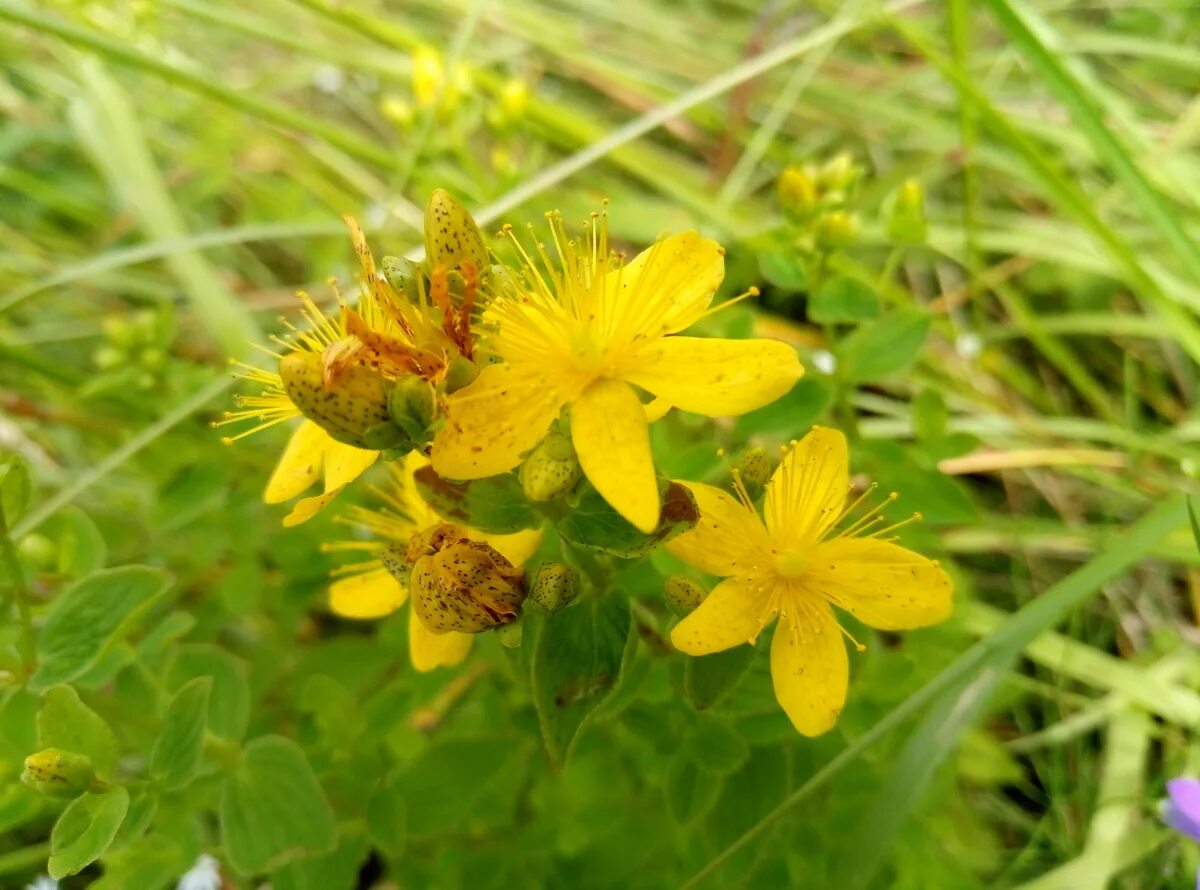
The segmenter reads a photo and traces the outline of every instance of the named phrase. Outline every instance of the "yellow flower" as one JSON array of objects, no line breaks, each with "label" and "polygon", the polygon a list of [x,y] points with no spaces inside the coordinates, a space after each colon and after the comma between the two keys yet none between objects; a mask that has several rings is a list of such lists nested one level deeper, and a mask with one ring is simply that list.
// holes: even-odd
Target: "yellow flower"
[{"label": "yellow flower", "polygon": [[[403,460],[388,465],[389,480],[387,487],[372,489],[383,505],[380,509],[352,508],[346,519],[347,523],[370,534],[373,539],[336,542],[325,546],[326,551],[355,551],[365,553],[368,559],[334,570],[338,577],[329,588],[329,601],[332,612],[347,618],[373,620],[398,610],[408,600],[409,590],[384,567],[380,554],[390,544],[408,545],[411,538],[445,523],[419,495],[412,475],[429,462],[414,451]],[[451,631],[435,635],[410,609],[409,626],[410,657],[416,670],[427,671],[439,666],[452,666],[462,662],[470,651],[473,634]],[[528,530],[506,535],[489,535],[470,529],[462,529],[468,538],[488,544],[515,566],[520,567],[536,550],[541,538],[540,530]]]},{"label": "yellow flower", "polygon": [[711,486],[690,483],[702,513],[699,525],[666,545],[673,554],[705,571],[725,578],[692,613],[675,626],[670,638],[677,649],[694,656],[718,652],[755,639],[772,618],[779,617],[771,648],[771,670],[776,697],[798,731],[810,737],[832,729],[844,704],[848,683],[848,660],[840,626],[831,607],[837,605],[871,627],[893,631],[925,626],[945,620],[952,611],[952,583],[939,564],[884,538],[899,525],[877,528],[883,519],[872,512],[840,529],[837,525],[863,501],[861,497],[847,506],[848,470],[846,440],[839,431],[818,427],[792,446],[767,485],[762,519],[738,484],[738,498]]},{"label": "yellow flower", "polygon": [[[278,360],[279,371],[239,364],[238,376],[260,386],[260,392],[237,397],[238,410],[228,412],[218,425],[257,420],[253,427],[225,440],[231,442],[302,415],[306,418],[295,430],[264,492],[264,501],[273,504],[292,499],[323,477],[323,494],[302,499],[284,520],[286,527],[300,524],[315,515],[349,483],[374,463],[381,449],[368,447],[361,431],[333,421],[352,413],[354,420],[381,423],[394,440],[402,438],[399,428],[391,429],[386,387],[402,378],[420,378],[432,386],[443,381],[454,356],[471,354],[470,322],[476,279],[466,281],[467,297],[459,307],[452,304],[446,267],[436,269],[427,294],[423,282],[414,282],[415,297],[397,289],[378,270],[358,223],[345,217],[362,270],[360,297],[353,309],[339,294],[336,314],[327,312],[303,292],[301,325],[287,324],[287,334],[272,338],[279,351],[263,349]],[[438,191],[431,201],[431,208],[444,206]]]},{"label": "yellow flower", "polygon": [[724,272],[722,247],[692,231],[666,238],[627,263],[609,251],[606,216],[596,214],[582,243],[570,239],[557,212],[548,215],[556,259],[538,244],[536,262],[518,245],[523,263],[523,274],[493,274],[493,296],[483,320],[490,328],[489,346],[503,361],[484,368],[477,380],[447,399],[446,423],[433,442],[432,461],[438,474],[451,479],[474,479],[507,472],[539,442],[564,406],[570,406],[571,437],[585,476],[614,508],[641,531],[652,531],[659,519],[659,498],[649,441],[647,411],[637,390],[658,396],[657,408],[673,406],[711,416],[735,415],[763,406],[787,392],[803,372],[793,348],[771,340],[730,340],[674,336],[705,316]]}]

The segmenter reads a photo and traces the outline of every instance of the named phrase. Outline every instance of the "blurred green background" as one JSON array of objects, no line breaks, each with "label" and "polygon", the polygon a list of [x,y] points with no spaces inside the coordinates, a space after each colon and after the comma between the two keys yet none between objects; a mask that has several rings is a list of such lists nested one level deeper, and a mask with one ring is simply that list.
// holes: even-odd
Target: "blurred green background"
[{"label": "blurred green background", "polygon": [[[1200,563],[1180,496],[1197,490],[1196,360],[1200,354],[1200,11],[1194,3],[1040,0],[925,2],[335,2],[327,0],[0,1],[0,449],[22,456],[33,480],[31,506],[11,529],[39,616],[68,581],[106,565],[161,565],[177,579],[171,595],[79,689],[114,730],[131,770],[153,744],[164,699],[190,677],[211,674],[248,738],[273,732],[299,740],[338,817],[337,850],[280,866],[273,887],[678,887],[707,887],[1070,888],[1189,886],[1200,858],[1158,823],[1164,778],[1200,769]],[[849,432],[856,466],[926,517],[909,540],[951,567],[961,604],[950,624],[900,638],[878,634],[855,660],[849,705],[836,731],[815,741],[798,737],[772,699],[764,651],[737,667],[729,694],[708,708],[662,640],[661,581],[673,565],[658,557],[617,577],[640,607],[638,655],[584,730],[565,770],[549,766],[520,660],[488,637],[463,669],[419,675],[407,667],[403,619],[361,625],[332,619],[322,598],[332,560],[320,544],[347,534],[328,515],[291,531],[258,498],[286,434],[278,429],[229,447],[210,429],[236,388],[226,364],[297,313],[296,288],[331,300],[330,276],[349,291],[355,266],[340,214],[361,220],[378,255],[419,247],[422,206],[433,187],[449,188],[490,232],[557,208],[574,221],[608,199],[614,239],[636,250],[663,232],[695,227],[726,245],[728,295],[758,284],[763,295],[711,320],[711,332],[781,336],[799,348],[808,374],[788,398],[730,424],[676,415],[654,428],[661,473],[718,479],[717,445],[778,444],[820,420]],[[221,858],[214,780],[159,799],[151,828],[61,886],[170,887],[205,851]],[[0,718],[0,886],[23,887],[43,872],[56,806],[17,782],[36,703],[9,682]],[[774,185],[783,168],[804,166],[842,180],[823,234],[785,212]],[[894,229],[898,188],[918,183],[929,221],[908,239]],[[226,887],[259,886],[225,869]],[[368,813],[371,798],[401,803]]]}]

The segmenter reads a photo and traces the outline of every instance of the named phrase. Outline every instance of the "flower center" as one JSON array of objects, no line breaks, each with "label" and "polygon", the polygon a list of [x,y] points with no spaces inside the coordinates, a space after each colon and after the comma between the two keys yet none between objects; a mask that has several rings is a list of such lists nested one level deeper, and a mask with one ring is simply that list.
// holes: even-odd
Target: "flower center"
[{"label": "flower center", "polygon": [[782,552],[776,556],[776,570],[781,577],[788,579],[794,579],[800,577],[804,572],[809,561],[810,552],[806,549]]}]

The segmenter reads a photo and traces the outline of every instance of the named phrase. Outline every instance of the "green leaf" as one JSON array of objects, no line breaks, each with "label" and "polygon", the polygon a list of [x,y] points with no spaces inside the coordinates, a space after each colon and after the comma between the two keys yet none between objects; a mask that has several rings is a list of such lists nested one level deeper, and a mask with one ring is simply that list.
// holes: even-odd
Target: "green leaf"
[{"label": "green leaf", "polygon": [[159,785],[168,790],[179,788],[189,783],[195,776],[200,766],[213,681],[208,675],[192,679],[178,691],[168,706],[163,729],[152,750],[149,766],[150,774]]},{"label": "green leaf", "polygon": [[700,768],[685,756],[676,753],[668,764],[665,780],[665,791],[668,808],[673,818],[681,825],[688,825],[709,811],[719,796],[722,783],[718,774]]},{"label": "green leaf", "polygon": [[761,435],[768,436],[798,437],[823,416],[833,399],[833,388],[828,378],[810,374],[800,379],[787,394],[769,405],[743,415],[736,420],[738,432],[745,437]]},{"label": "green leaf", "polygon": [[20,455],[11,455],[0,468],[0,508],[2,512],[5,528],[11,530],[28,508],[32,491],[31,479],[27,464]]},{"label": "green leaf", "polygon": [[98,527],[84,511],[73,505],[68,505],[56,516],[57,530],[57,568],[63,574],[72,577],[81,577],[102,569],[107,558],[107,545]]},{"label": "green leaf", "polygon": [[116,765],[118,753],[118,743],[115,735],[106,722],[80,699],[75,689],[65,684],[50,688],[42,697],[42,703],[37,716],[38,742],[40,749],[55,748],[88,756],[98,777],[106,778],[111,776]]},{"label": "green leaf", "polygon": [[743,645],[710,655],[687,657],[684,670],[684,689],[687,696],[697,710],[705,710],[719,703],[736,687],[753,661],[756,653],[754,646]]},{"label": "green leaf", "polygon": [[797,292],[805,290],[808,284],[808,277],[802,257],[797,251],[790,249],[762,251],[758,256],[761,275],[772,285],[786,291]]},{"label": "green leaf", "polygon": [[714,773],[723,774],[739,769],[749,756],[749,750],[746,741],[727,721],[716,718],[706,717],[695,722],[684,740],[683,752],[696,766]]},{"label": "green leaf", "polygon": [[628,602],[620,595],[609,593],[582,600],[539,621],[531,669],[534,701],[547,751],[552,762],[558,765],[564,764],[585,721],[616,687],[625,661],[636,644]]},{"label": "green leaf", "polygon": [[367,841],[360,833],[353,836],[343,836],[335,850],[327,854],[294,861],[272,875],[271,887],[275,890],[355,890],[359,885],[359,872],[367,854]]},{"label": "green leaf", "polygon": [[367,831],[372,844],[391,858],[399,859],[405,849],[407,838],[407,811],[404,795],[404,787],[400,776],[393,776],[378,785],[367,801],[366,815]]},{"label": "green leaf", "polygon": [[334,814],[302,750],[294,741],[278,736],[264,736],[249,742],[235,771],[223,781],[219,808],[221,828],[229,864],[240,873],[248,875],[274,870],[297,858],[331,852],[336,844],[337,834]]},{"label": "green leaf", "polygon": [[878,293],[869,285],[856,279],[840,276],[823,281],[808,299],[808,318],[820,324],[843,323],[856,323],[879,317],[883,308]]},{"label": "green leaf", "polygon": [[166,685],[168,689],[177,690],[194,677],[212,677],[212,688],[209,700],[207,723],[209,731],[225,739],[240,740],[246,732],[250,709],[250,693],[245,668],[242,662],[214,645],[194,644],[179,647],[166,672]]},{"label": "green leaf", "polygon": [[563,538],[575,544],[623,558],[631,558],[645,554],[694,526],[699,519],[699,513],[693,494],[681,483],[660,481],[662,504],[659,525],[648,535],[640,531],[614,510],[594,488],[587,487],[569,516],[557,525]]},{"label": "green leaf", "polygon": [[890,314],[857,329],[839,343],[836,350],[839,375],[853,384],[873,381],[896,373],[905,369],[916,359],[930,331],[931,317],[928,313],[913,309],[905,309]]},{"label": "green leaf", "polygon": [[139,792],[135,790],[132,794],[126,816],[108,851],[113,853],[139,841],[145,834],[157,812],[159,799],[157,794],[145,788]]},{"label": "green leaf", "polygon": [[37,642],[38,668],[28,684],[33,691],[41,691],[59,683],[68,682],[84,673],[115,643],[122,639],[135,619],[165,593],[171,583],[171,577],[163,570],[141,566],[126,566],[93,573],[70,586],[55,599]]},{"label": "green leaf", "polygon": [[1189,496],[1187,499],[1187,506],[1190,524],[1193,536],[1193,540],[1196,546],[1198,551],[1200,551],[1200,521],[1198,523],[1192,500]]},{"label": "green leaf", "polygon": [[115,786],[103,792],[88,792],[73,800],[62,813],[52,829],[50,842],[51,850],[48,866],[50,877],[57,879],[76,874],[100,857],[113,841],[128,809],[129,795],[124,787]]},{"label": "green leaf", "polygon": [[542,517],[525,499],[520,482],[513,473],[464,483],[451,482],[438,476],[429,465],[414,472],[414,481],[421,496],[439,515],[448,521],[461,523],[484,532],[494,534],[507,534],[541,525]]}]

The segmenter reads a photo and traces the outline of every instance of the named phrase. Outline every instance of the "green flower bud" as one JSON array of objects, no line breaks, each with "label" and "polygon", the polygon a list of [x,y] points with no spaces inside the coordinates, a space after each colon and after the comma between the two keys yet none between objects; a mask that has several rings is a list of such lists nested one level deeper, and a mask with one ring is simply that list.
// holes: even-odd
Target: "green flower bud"
[{"label": "green flower bud", "polygon": [[83,755],[52,748],[48,748],[26,757],[21,779],[25,784],[51,796],[73,797],[91,788],[96,780],[94,770],[89,758]]},{"label": "green flower bud", "polygon": [[390,256],[384,256],[381,261],[381,265],[385,279],[397,291],[415,303],[420,300],[421,288],[421,281],[423,273],[420,265],[406,258]]},{"label": "green flower bud", "polygon": [[93,354],[93,360],[97,368],[101,370],[111,370],[125,363],[127,359],[126,353],[114,346],[110,345],[104,345],[97,348]]},{"label": "green flower bud", "polygon": [[837,193],[833,196],[841,202],[857,182],[862,170],[854,162],[852,156],[846,153],[840,153],[820,167],[817,176],[818,187],[822,193]]},{"label": "green flower bud", "polygon": [[134,325],[125,319],[117,316],[108,316],[103,319],[101,323],[105,336],[110,343],[122,349],[130,348],[136,345],[138,340],[138,333]]},{"label": "green flower bud", "polygon": [[472,383],[479,373],[479,367],[471,360],[459,355],[451,359],[445,373],[444,383],[445,393],[450,394]]},{"label": "green flower bud", "polygon": [[911,245],[924,243],[928,234],[928,220],[926,214],[923,188],[917,180],[908,178],[889,199],[886,214],[886,229],[888,237],[896,244]]},{"label": "green flower bud", "polygon": [[543,440],[528,456],[520,467],[519,475],[524,493],[531,502],[547,502],[562,497],[574,488],[581,476],[581,469],[569,437],[556,430],[551,430]]},{"label": "green flower bud", "polygon": [[708,594],[697,582],[683,575],[675,575],[668,578],[665,585],[665,596],[668,603],[679,615],[684,616],[688,614],[700,605]]},{"label": "green flower bud", "polygon": [[799,220],[810,219],[818,206],[818,193],[815,179],[810,168],[787,167],[780,175],[776,184],[778,199],[781,206],[788,215]]},{"label": "green flower bud", "polygon": [[392,385],[372,368],[361,365],[352,364],[327,386],[324,377],[324,363],[320,355],[310,352],[293,352],[283,357],[280,363],[280,374],[286,394],[300,412],[323,429],[335,440],[355,447],[376,450],[399,445],[405,440],[405,433],[393,424],[388,410],[389,396]]},{"label": "green flower bud", "polygon": [[511,622],[495,629],[496,636],[501,645],[506,648],[513,649],[520,648],[523,641],[523,616],[519,616],[518,618]]},{"label": "green flower bud", "polygon": [[740,479],[749,497],[753,500],[758,498],[771,475],[773,469],[770,456],[766,450],[760,447],[755,447],[747,450],[740,456],[733,468],[733,474]]},{"label": "green flower bud", "polygon": [[404,432],[413,443],[419,446],[425,444],[430,437],[430,429],[437,412],[436,396],[433,387],[424,379],[414,376],[408,376],[396,381],[388,397],[388,412],[393,423]]},{"label": "green flower bud", "polygon": [[546,610],[553,613],[570,604],[575,598],[577,591],[577,575],[570,567],[557,563],[547,562],[540,565],[529,583],[529,599]]},{"label": "green flower bud", "polygon": [[58,545],[48,537],[34,533],[23,537],[18,546],[19,554],[36,567],[42,569],[47,569],[55,564],[58,554]]},{"label": "green flower bud", "polygon": [[460,269],[467,263],[473,265],[476,275],[482,276],[490,267],[486,245],[476,223],[467,210],[444,189],[435,189],[426,207],[424,222],[427,261],[431,268]]},{"label": "green flower bud", "polygon": [[516,619],[526,595],[523,572],[487,544],[470,540],[455,526],[443,523],[412,539],[409,546],[409,560],[413,565],[410,590],[416,615],[433,634],[452,632],[476,633],[509,623]]},{"label": "green flower bud", "polygon": [[824,249],[835,249],[849,246],[854,243],[857,238],[859,228],[857,219],[854,215],[841,210],[835,210],[824,214],[817,220],[816,229],[816,239],[818,246]]}]

